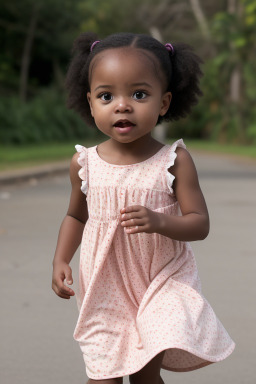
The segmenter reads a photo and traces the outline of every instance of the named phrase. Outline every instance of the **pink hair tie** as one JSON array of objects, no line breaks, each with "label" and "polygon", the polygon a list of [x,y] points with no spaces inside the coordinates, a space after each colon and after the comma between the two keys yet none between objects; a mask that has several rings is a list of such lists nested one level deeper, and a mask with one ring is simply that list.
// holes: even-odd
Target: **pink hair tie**
[{"label": "pink hair tie", "polygon": [[95,41],[94,41],[91,46],[90,49],[91,53],[93,49],[96,44],[100,42],[99,40]]},{"label": "pink hair tie", "polygon": [[166,42],[165,47],[166,49],[171,52],[172,56],[174,53],[174,47],[171,45],[173,44],[167,43]]}]

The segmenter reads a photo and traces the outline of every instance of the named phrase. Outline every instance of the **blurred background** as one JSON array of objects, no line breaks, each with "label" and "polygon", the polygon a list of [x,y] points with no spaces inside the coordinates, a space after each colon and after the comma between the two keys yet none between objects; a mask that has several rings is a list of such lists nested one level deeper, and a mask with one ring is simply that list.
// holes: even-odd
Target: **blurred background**
[{"label": "blurred background", "polygon": [[[207,202],[211,220],[211,231],[206,240],[191,243],[195,252],[204,294],[236,344],[236,349],[229,359],[194,372],[177,374],[163,371],[165,383],[217,384],[254,384],[256,380],[255,368],[256,352],[255,270],[256,228],[255,208],[256,204],[256,107],[256,0],[73,0],[0,0],[0,249],[0,277],[1,301],[0,334],[0,380],[2,384],[86,383],[86,378],[80,349],[72,337],[78,314],[75,297],[68,302],[58,299],[51,289],[52,262],[60,224],[67,210],[70,190],[68,171],[70,159],[74,152],[74,144],[91,146],[107,139],[99,131],[85,126],[84,122],[65,106],[66,100],[64,81],[71,55],[72,42],[83,31],[95,31],[101,39],[111,33],[126,31],[150,34],[164,43],[186,42],[193,46],[196,53],[204,60],[201,84],[204,95],[193,109],[189,118],[167,124],[153,133],[169,144],[181,136],[192,153],[199,175],[200,184]],[[72,260],[75,292],[78,286],[79,252]],[[123,384],[129,384],[127,376]]]},{"label": "blurred background", "polygon": [[[0,170],[10,167],[11,162],[15,163],[30,160],[39,161],[40,156],[46,161],[46,156],[60,158],[70,156],[70,145],[66,148],[65,143],[75,143],[77,139],[98,140],[102,135],[94,129],[87,128],[81,119],[65,107],[64,79],[70,59],[73,40],[83,31],[95,31],[100,39],[111,33],[126,31],[151,34],[163,42],[185,42],[191,44],[196,52],[204,61],[202,68],[204,74],[201,83],[204,94],[188,119],[182,119],[165,127],[167,137],[180,137],[193,139],[195,145],[206,140],[220,144],[232,144],[239,147],[246,146],[245,152],[256,143],[256,110],[255,106],[256,94],[256,0],[220,0],[214,2],[210,0],[133,0],[126,1],[110,0],[0,0],[0,7],[0,97]],[[44,147],[48,148],[42,153],[36,150],[36,156],[31,147]],[[255,153],[255,149],[250,148],[248,153]],[[16,147],[11,156],[9,149]]]}]

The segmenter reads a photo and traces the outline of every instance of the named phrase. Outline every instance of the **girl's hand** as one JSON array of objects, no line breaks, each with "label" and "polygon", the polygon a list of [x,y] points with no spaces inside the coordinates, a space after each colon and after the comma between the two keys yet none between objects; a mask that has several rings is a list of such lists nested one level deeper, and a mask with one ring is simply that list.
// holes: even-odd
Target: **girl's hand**
[{"label": "girl's hand", "polygon": [[74,296],[75,292],[70,288],[64,284],[64,282],[65,278],[68,285],[73,284],[72,271],[71,267],[66,263],[64,262],[55,262],[53,265],[52,286],[52,288],[57,295],[62,298],[66,299],[70,299],[70,296]]},{"label": "girl's hand", "polygon": [[131,206],[124,208],[120,210],[121,215],[121,224],[125,229],[126,233],[132,234],[141,232],[152,233],[156,232],[159,227],[159,221],[160,219],[158,213],[151,210],[143,206],[135,205],[136,206]]}]

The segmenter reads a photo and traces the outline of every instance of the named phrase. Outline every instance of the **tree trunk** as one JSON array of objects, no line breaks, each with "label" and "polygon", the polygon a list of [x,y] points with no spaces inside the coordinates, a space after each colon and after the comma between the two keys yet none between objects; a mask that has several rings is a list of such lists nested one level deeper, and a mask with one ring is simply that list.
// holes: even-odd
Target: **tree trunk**
[{"label": "tree trunk", "polygon": [[[166,142],[167,130],[167,125],[165,122],[161,122],[163,123],[157,125],[154,130],[153,133],[153,137],[160,142],[164,143]],[[162,43],[163,43],[163,39],[161,33],[159,29],[153,26],[150,29],[150,33],[152,36],[154,38]]]},{"label": "tree trunk", "polygon": [[58,61],[57,58],[54,58],[53,61],[54,79],[55,83],[57,88],[62,92],[64,91],[64,84],[65,80],[64,75],[62,71]]},{"label": "tree trunk", "polygon": [[210,31],[207,20],[205,16],[201,7],[200,2],[199,0],[190,0],[190,4],[195,17],[198,23],[202,33],[204,37],[208,40],[210,39]]},{"label": "tree trunk", "polygon": [[[238,62],[231,74],[230,81],[230,99],[232,103],[234,103],[238,104],[240,101],[240,97],[241,77],[241,72],[240,67]],[[233,14],[237,13],[237,0],[228,0],[227,7],[228,13]],[[232,49],[232,45],[230,45],[230,49]]]},{"label": "tree trunk", "polygon": [[34,39],[35,35],[36,25],[37,25],[38,17],[39,5],[35,4],[33,9],[28,28],[25,42],[23,52],[21,63],[20,82],[20,87],[19,92],[20,98],[22,102],[26,102],[27,98],[28,79],[29,69],[31,58],[31,52]]},{"label": "tree trunk", "polygon": [[227,9],[228,7],[228,13],[232,14],[236,13],[236,4],[237,0],[228,0]]},{"label": "tree trunk", "polygon": [[[234,103],[238,104],[240,100],[240,93],[241,77],[241,73],[238,62],[231,74],[230,79],[229,92],[230,100],[233,104]],[[236,4],[237,0],[228,0],[227,6],[228,10],[228,13],[232,14],[232,15],[236,13],[237,9]],[[232,45],[230,45],[230,49],[232,49]]]},{"label": "tree trunk", "polygon": [[[238,138],[237,138],[239,142],[246,142],[246,136],[244,122],[243,114],[242,85],[242,64],[238,61],[233,69],[231,73],[230,79],[229,94],[230,101],[235,107],[237,112],[236,116],[237,120],[237,126]],[[229,14],[237,14],[241,19],[243,10],[242,4],[236,0],[228,0],[227,6]],[[232,49],[232,46],[229,47]]]},{"label": "tree trunk", "polygon": [[239,104],[240,100],[241,86],[241,69],[238,63],[235,68],[233,70],[231,74],[230,83],[230,98],[231,102],[238,104]]}]

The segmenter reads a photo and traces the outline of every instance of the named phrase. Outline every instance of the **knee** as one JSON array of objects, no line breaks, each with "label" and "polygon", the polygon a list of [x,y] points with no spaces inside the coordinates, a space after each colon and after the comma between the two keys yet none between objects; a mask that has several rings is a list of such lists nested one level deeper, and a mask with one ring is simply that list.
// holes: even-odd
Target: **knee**
[{"label": "knee", "polygon": [[132,384],[159,384],[157,380],[156,383],[153,379],[152,381],[152,377],[148,378],[150,377],[142,376],[143,377],[138,376],[140,377],[134,375],[130,375],[129,378],[129,383]]},{"label": "knee", "polygon": [[142,377],[144,378],[139,377],[141,378],[130,376],[129,377],[129,383],[132,384],[159,384],[158,380],[157,382],[154,381],[153,383],[152,378],[148,378]]},{"label": "knee", "polygon": [[123,377],[119,377],[117,378],[101,380],[97,380],[89,379],[90,380],[86,383],[89,384],[123,384]]},{"label": "knee", "polygon": [[142,378],[136,378],[132,376],[129,376],[129,383],[132,384],[143,384],[147,383],[147,384],[155,382],[153,383],[158,384],[165,384],[163,380],[160,375],[159,379],[156,379],[156,381],[152,381],[152,378],[148,379]]}]

